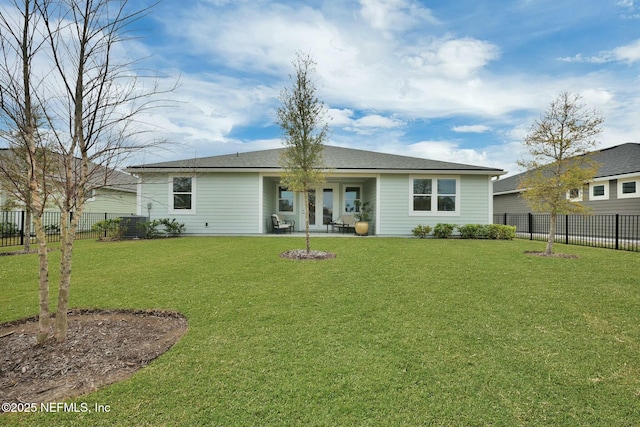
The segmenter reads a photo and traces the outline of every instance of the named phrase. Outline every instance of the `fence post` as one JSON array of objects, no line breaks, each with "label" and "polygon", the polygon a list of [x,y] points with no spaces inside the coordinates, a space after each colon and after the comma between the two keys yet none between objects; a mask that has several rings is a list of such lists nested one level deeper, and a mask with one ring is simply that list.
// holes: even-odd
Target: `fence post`
[{"label": "fence post", "polygon": [[[25,213],[24,209],[22,212],[21,210],[21,221],[22,227],[21,225],[20,240],[20,245],[23,246],[24,246],[25,225],[25,223],[26,211]],[[27,237],[30,238],[30,237],[31,236]]]},{"label": "fence post", "polygon": [[533,215],[530,211],[528,214],[528,224],[530,235],[530,240],[533,240]]},{"label": "fence post", "polygon": [[565,244],[569,245],[569,216],[568,213],[565,217]]},{"label": "fence post", "polygon": [[507,213],[504,213],[504,220],[503,225],[508,225],[507,218]]},{"label": "fence post", "polygon": [[620,214],[616,214],[615,217],[615,249],[618,250],[619,248],[619,218]]}]

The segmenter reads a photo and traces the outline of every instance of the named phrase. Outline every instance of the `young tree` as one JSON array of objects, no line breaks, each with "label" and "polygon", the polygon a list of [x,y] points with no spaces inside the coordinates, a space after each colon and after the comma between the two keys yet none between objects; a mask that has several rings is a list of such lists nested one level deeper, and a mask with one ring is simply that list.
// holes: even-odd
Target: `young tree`
[{"label": "young tree", "polygon": [[154,142],[139,142],[136,136],[142,131],[134,119],[142,112],[157,105],[157,95],[162,93],[156,82],[150,87],[144,87],[135,75],[134,63],[118,55],[123,53],[118,47],[129,33],[133,24],[147,14],[150,8],[131,10],[128,0],[38,0],[38,10],[42,16],[47,49],[53,67],[48,82],[52,83],[48,90],[56,95],[47,106],[46,116],[56,151],[59,155],[59,166],[51,195],[60,209],[61,253],[60,278],[54,336],[57,342],[65,341],[67,333],[67,313],[71,279],[73,246],[80,219],[91,190],[104,186],[109,182],[109,172],[120,166],[125,158],[132,153],[153,146]]},{"label": "young tree", "polygon": [[[35,171],[26,175],[27,182],[39,181],[41,185],[24,197],[24,202],[35,207],[34,195],[45,194],[60,208],[61,251],[60,278],[54,336],[59,343],[67,337],[67,315],[71,276],[73,244],[86,201],[92,190],[109,184],[110,175],[131,153],[157,145],[157,141],[140,141],[135,137],[146,129],[134,120],[143,112],[159,105],[158,95],[173,89],[160,90],[156,81],[146,88],[136,76],[135,62],[125,58],[124,50],[118,47],[130,33],[133,24],[147,13],[152,6],[142,9],[131,10],[127,0],[23,0],[13,0],[15,10],[3,9],[1,40],[3,44],[2,87],[3,100],[12,100],[11,109],[2,107],[5,116],[14,126],[21,150],[14,150],[16,154],[25,153],[26,164]],[[16,74],[11,48],[17,53],[22,62]],[[11,16],[23,10],[19,30]],[[36,71],[32,65],[37,54],[39,67]],[[48,144],[37,144],[45,133]],[[41,304],[40,317],[44,318],[41,289]],[[23,182],[16,182],[16,188],[24,187]],[[46,261],[40,272],[49,265]]]},{"label": "young tree", "polygon": [[33,61],[41,46],[42,41],[38,33],[39,20],[35,0],[13,1],[10,7],[3,8],[0,12],[0,51],[2,58],[0,65],[0,112],[5,127],[0,135],[8,144],[9,148],[0,162],[0,184],[4,191],[23,204],[27,213],[23,226],[23,231],[26,235],[25,251],[29,251],[31,224],[33,220],[38,246],[39,272],[39,330],[36,342],[41,343],[48,339],[50,325],[49,296],[48,255],[45,230],[42,218],[45,208],[47,195],[45,179],[47,167],[47,158],[39,129],[42,112],[40,101],[33,93],[38,84],[33,75]]},{"label": "young tree", "polygon": [[281,157],[280,162],[283,169],[281,184],[296,193],[303,193],[304,197],[306,244],[306,253],[310,252],[309,207],[309,192],[324,182],[325,178],[324,168],[322,155],[324,144],[329,135],[329,127],[326,119],[327,113],[323,102],[319,100],[316,94],[317,89],[313,79],[316,64],[308,54],[298,53],[293,63],[295,70],[295,75],[289,75],[293,86],[283,89],[280,96],[281,105],[277,111],[277,122],[283,131],[283,141],[286,147]]},{"label": "young tree", "polygon": [[601,133],[601,126],[604,120],[596,110],[587,110],[585,105],[580,103],[581,96],[566,92],[559,95],[550,105],[541,119],[535,121],[524,141],[524,146],[531,158],[517,162],[528,171],[520,182],[518,188],[523,191],[522,195],[534,212],[550,213],[550,224],[545,255],[552,255],[557,215],[575,213],[586,213],[585,207],[579,203],[570,200],[567,194],[577,189],[582,189],[586,182],[592,180],[599,167],[587,154],[596,147],[595,137]]}]

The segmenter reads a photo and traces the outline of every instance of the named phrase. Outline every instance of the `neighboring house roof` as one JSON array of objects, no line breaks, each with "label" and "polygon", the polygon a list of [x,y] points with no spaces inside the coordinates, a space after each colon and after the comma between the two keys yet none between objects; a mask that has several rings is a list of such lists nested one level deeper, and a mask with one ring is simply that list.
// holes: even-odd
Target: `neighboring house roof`
[{"label": "neighboring house roof", "polygon": [[[599,168],[595,178],[601,178],[612,177],[636,173],[640,173],[640,144],[636,143],[627,143],[612,147],[596,151],[590,153],[592,159],[599,164]],[[493,186],[493,190],[494,194],[503,194],[517,192],[517,188],[520,181],[527,172],[522,173],[494,181]]]},{"label": "neighboring house roof", "polygon": [[[137,179],[131,175],[117,170],[93,163],[91,163],[90,180],[90,186],[96,188],[107,188],[115,190],[133,193],[136,193],[137,189]],[[0,148],[0,162],[8,160],[9,161],[16,161],[14,157],[15,155],[9,148]]]},{"label": "neighboring house roof", "polygon": [[[501,169],[477,166],[390,154],[325,145],[323,152],[323,158],[326,168],[330,170],[348,171],[417,171],[442,172],[463,171],[470,173],[500,175],[506,173]],[[182,171],[192,169],[216,171],[227,170],[281,170],[279,159],[285,148],[274,149],[183,160],[131,166],[125,170],[132,173]]]}]

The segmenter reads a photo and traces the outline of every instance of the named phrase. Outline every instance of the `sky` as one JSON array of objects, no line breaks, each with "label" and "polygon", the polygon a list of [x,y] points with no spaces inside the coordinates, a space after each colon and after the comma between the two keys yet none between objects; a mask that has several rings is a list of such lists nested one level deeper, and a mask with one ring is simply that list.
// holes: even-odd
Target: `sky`
[{"label": "sky", "polygon": [[[640,142],[640,0],[431,0],[311,0],[307,1],[235,0],[161,0],[137,26],[136,37],[127,41],[123,51],[133,58],[143,58],[137,66],[159,76],[166,87],[177,82],[167,107],[153,110],[142,119],[157,138],[171,142],[164,149],[148,152],[131,162],[138,164],[283,147],[282,132],[275,122],[280,92],[290,85],[296,51],[308,54],[315,60],[318,95],[328,109],[331,145],[499,168],[513,174],[521,171],[515,162],[525,156],[521,143],[533,124],[559,94],[566,91],[580,94],[586,107],[598,111],[606,118],[598,147],[603,148],[629,142]],[[135,7],[149,6],[153,0],[131,0]]]}]

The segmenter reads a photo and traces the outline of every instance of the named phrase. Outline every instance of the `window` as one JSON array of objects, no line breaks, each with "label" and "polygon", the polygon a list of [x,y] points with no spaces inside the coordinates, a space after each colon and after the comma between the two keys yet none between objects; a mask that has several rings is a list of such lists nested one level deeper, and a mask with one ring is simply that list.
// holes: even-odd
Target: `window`
[{"label": "window", "polygon": [[590,187],[591,192],[589,198],[591,200],[608,200],[609,196],[608,192],[609,185],[608,181],[605,183],[592,183]]},{"label": "window", "polygon": [[195,178],[190,177],[175,176],[177,177],[172,177],[170,184],[170,192],[171,196],[170,205],[170,210],[175,213],[190,213],[194,212],[193,203],[195,184]]},{"label": "window", "polygon": [[345,187],[345,212],[348,213],[359,212],[361,188],[359,187]]},{"label": "window", "polygon": [[575,202],[579,202],[583,201],[583,192],[581,188],[576,188],[569,190],[567,193],[567,197],[570,201]]},{"label": "window", "polygon": [[417,215],[440,214],[450,215],[458,213],[459,203],[459,195],[458,197],[459,182],[459,178],[419,177],[419,178],[410,178],[411,188],[410,214]]},{"label": "window", "polygon": [[636,193],[636,182],[625,182],[623,183],[622,184],[622,193],[625,194],[631,194]]},{"label": "window", "polygon": [[640,197],[640,195],[638,192],[638,180],[628,180],[624,181],[618,181],[618,198],[627,198]]},{"label": "window", "polygon": [[278,186],[278,212],[289,213],[294,213],[294,192],[289,190],[285,187]]},{"label": "window", "polygon": [[438,212],[451,212],[455,211],[456,203],[455,205],[456,195],[456,179],[438,179]]}]

